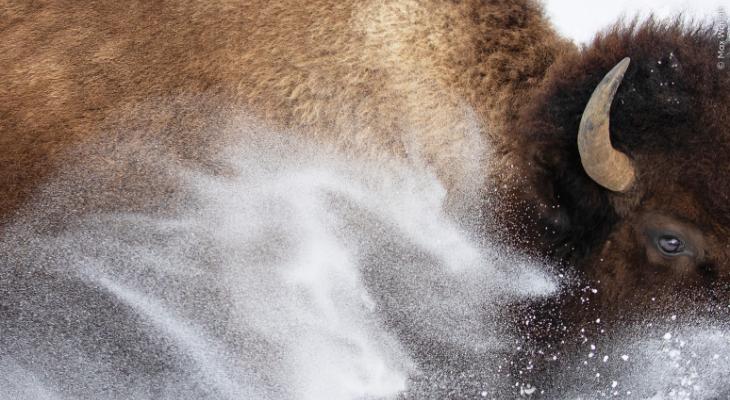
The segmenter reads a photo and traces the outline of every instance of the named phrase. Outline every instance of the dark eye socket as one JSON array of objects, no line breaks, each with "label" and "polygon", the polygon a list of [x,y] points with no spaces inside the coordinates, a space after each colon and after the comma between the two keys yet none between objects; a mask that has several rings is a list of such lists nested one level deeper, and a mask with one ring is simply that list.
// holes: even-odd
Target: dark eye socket
[{"label": "dark eye socket", "polygon": [[683,252],[685,248],[684,242],[680,239],[674,236],[669,235],[665,235],[660,237],[657,241],[658,246],[662,252],[668,255],[675,255],[679,254]]}]

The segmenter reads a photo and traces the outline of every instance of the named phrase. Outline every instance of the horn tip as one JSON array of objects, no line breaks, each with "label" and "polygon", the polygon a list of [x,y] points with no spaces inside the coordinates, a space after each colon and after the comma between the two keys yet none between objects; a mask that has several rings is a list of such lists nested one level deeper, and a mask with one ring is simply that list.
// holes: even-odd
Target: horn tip
[{"label": "horn tip", "polygon": [[617,72],[618,70],[621,75],[627,70],[631,60],[630,57],[624,57],[619,63],[618,62],[614,68]]}]

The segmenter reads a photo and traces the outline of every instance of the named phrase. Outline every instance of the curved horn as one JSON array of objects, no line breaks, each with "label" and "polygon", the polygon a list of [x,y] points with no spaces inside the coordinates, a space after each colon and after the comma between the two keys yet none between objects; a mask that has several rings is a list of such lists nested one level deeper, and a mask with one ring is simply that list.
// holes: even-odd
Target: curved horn
[{"label": "curved horn", "polygon": [[631,161],[625,154],[613,148],[610,140],[609,115],[613,99],[631,60],[627,56],[609,71],[595,89],[582,115],[577,143],[583,167],[587,174],[598,184],[610,190],[618,192],[624,192],[628,190],[635,180],[636,173]]}]

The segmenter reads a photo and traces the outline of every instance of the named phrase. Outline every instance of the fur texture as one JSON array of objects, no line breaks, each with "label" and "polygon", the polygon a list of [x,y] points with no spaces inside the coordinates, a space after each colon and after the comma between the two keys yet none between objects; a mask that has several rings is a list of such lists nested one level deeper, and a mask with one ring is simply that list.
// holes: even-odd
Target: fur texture
[{"label": "fur texture", "polygon": [[[260,118],[283,127],[291,127],[345,151],[376,158],[403,157],[433,169],[449,188],[480,185],[466,178],[482,168],[484,137],[499,134],[499,127],[513,115],[559,53],[572,50],[546,23],[538,6],[529,1],[497,1],[429,2],[407,1],[366,2],[288,1],[274,2],[110,2],[7,2],[2,6],[0,53],[0,127],[2,144],[0,186],[0,215],[16,209],[42,178],[58,168],[59,156],[68,145],[100,138],[110,144],[121,127],[144,127],[148,136],[178,151],[182,158],[197,161],[213,150],[220,138],[201,137],[199,129],[218,114],[237,109],[253,110]],[[202,110],[189,106],[191,97],[206,100]],[[146,138],[140,138],[139,148],[144,152]],[[160,110],[150,110],[151,104],[161,104]]]}]

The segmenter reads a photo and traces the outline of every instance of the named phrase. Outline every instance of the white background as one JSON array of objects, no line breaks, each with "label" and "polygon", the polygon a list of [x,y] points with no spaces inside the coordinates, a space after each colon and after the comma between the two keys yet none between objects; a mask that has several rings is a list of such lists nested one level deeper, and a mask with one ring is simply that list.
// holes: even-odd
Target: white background
[{"label": "white background", "polygon": [[707,18],[715,19],[719,15],[718,10],[722,5],[726,11],[730,10],[730,0],[613,0],[591,1],[563,0],[542,0],[549,16],[560,32],[579,43],[584,43],[590,40],[596,32],[615,22],[619,17],[624,16],[631,18],[638,13],[644,17],[652,12],[659,17],[670,17],[682,12],[689,16],[702,19]]}]

